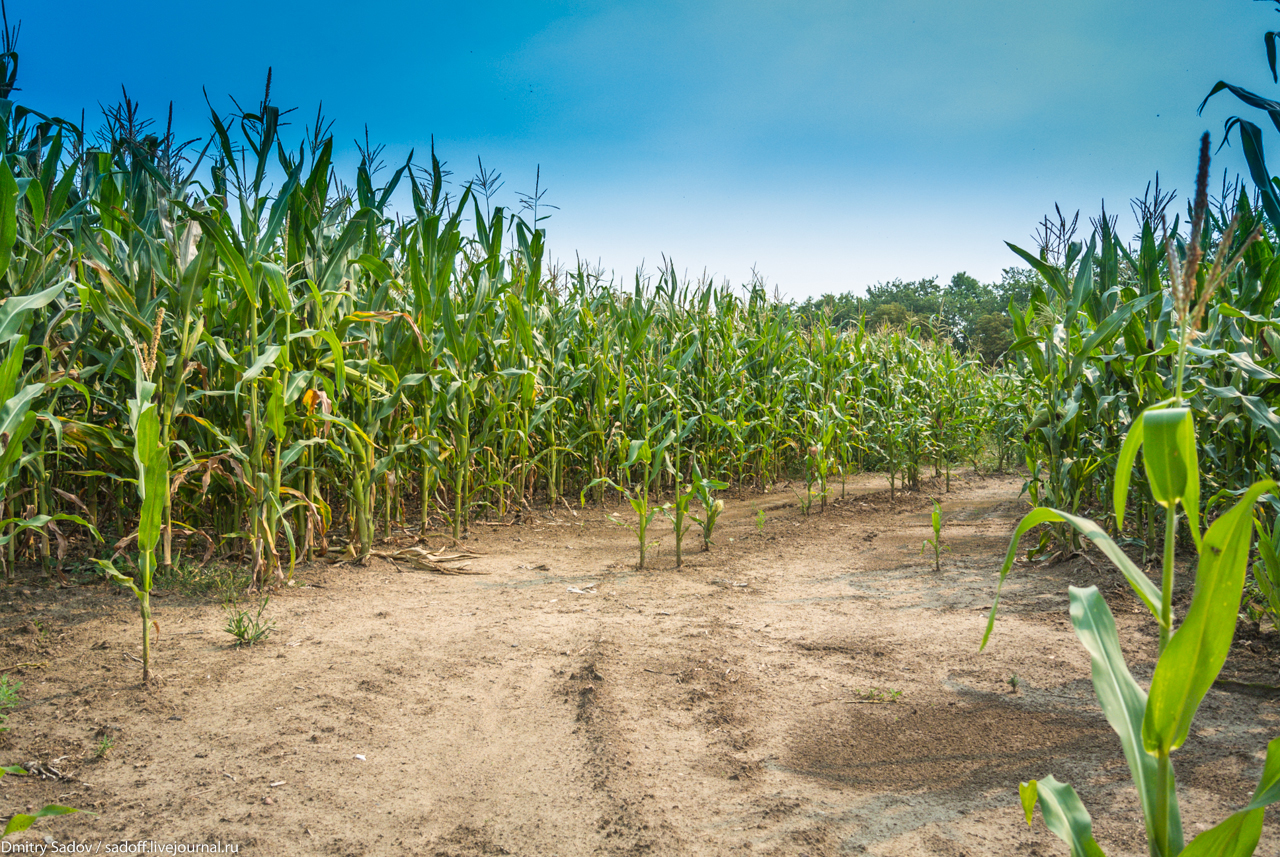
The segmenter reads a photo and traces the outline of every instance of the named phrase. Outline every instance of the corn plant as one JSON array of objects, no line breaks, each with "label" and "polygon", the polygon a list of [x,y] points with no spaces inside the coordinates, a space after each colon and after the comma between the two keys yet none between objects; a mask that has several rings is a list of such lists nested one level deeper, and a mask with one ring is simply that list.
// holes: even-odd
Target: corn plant
[{"label": "corn plant", "polygon": [[[0,546],[11,549],[15,539],[22,533],[29,530],[41,531],[59,521],[69,521],[87,527],[95,537],[100,538],[95,527],[77,515],[68,513],[41,513],[30,517],[12,514],[14,504],[10,498],[10,485],[23,457],[24,443],[31,437],[38,422],[38,415],[32,408],[40,396],[51,387],[76,383],[69,378],[53,383],[34,381],[22,370],[27,354],[28,336],[22,331],[34,311],[51,303],[64,289],[60,284],[34,295],[12,296],[0,304],[0,352],[5,356],[0,362],[0,449],[0,503],[5,503],[5,510],[0,512]],[[0,179],[6,169],[0,159]],[[0,198],[0,212],[6,201]],[[4,195],[0,180],[0,197]],[[10,570],[6,564],[6,578]]]},{"label": "corn plant", "polygon": [[697,498],[703,510],[701,516],[691,515],[694,521],[700,525],[703,546],[703,550],[709,550],[714,543],[712,537],[717,519],[724,509],[724,501],[715,497],[712,491],[723,490],[728,487],[728,483],[720,480],[705,478],[695,460],[692,470],[692,482],[690,486],[691,493]]},{"label": "corn plant", "polygon": [[137,470],[136,489],[142,507],[136,535],[139,557],[137,578],[119,572],[111,560],[97,560],[109,578],[128,587],[138,598],[142,623],[142,683],[150,682],[150,650],[152,623],[150,596],[156,564],[155,550],[162,531],[163,514],[169,490],[169,453],[161,441],[160,424],[154,397],[157,385],[151,379],[157,370],[156,349],[163,318],[162,311],[156,321],[155,336],[149,345],[137,344],[135,397],[129,402],[135,466]]},{"label": "corn plant", "polygon": [[942,517],[940,504],[934,498],[931,516],[931,524],[933,532],[933,538],[924,540],[921,551],[922,556],[927,549],[931,548],[933,552],[935,561],[935,573],[940,573],[940,553],[951,548],[941,545]]},{"label": "corn plant", "polygon": [[602,477],[587,485],[579,501],[585,503],[585,492],[598,483],[613,488],[625,497],[636,515],[634,524],[616,514],[611,516],[610,520],[631,530],[638,540],[639,556],[638,568],[644,569],[647,550],[651,542],[649,531],[654,519],[663,508],[652,502],[650,490],[657,467],[666,449],[675,439],[674,429],[657,443],[660,427],[654,427],[646,437],[630,440],[625,450],[626,456],[621,463],[621,470],[625,471],[634,466],[641,468],[639,485],[623,486],[608,477]]},{"label": "corn plant", "polygon": [[[1097,523],[1061,510],[1040,507],[1024,517],[1016,529],[1000,575],[1001,584],[1011,569],[1020,537],[1042,522],[1061,522],[1092,541],[1114,563],[1156,620],[1159,630],[1159,656],[1148,692],[1134,680],[1124,659],[1112,613],[1096,587],[1070,588],[1070,617],[1078,637],[1091,655],[1094,685],[1103,713],[1120,740],[1143,810],[1149,853],[1155,857],[1253,854],[1260,838],[1264,808],[1280,799],[1280,737],[1269,743],[1261,781],[1247,805],[1186,844],[1179,811],[1171,756],[1188,738],[1196,711],[1226,662],[1235,629],[1252,542],[1254,505],[1265,493],[1280,491],[1275,480],[1258,480],[1202,534],[1200,528],[1200,468],[1193,411],[1183,405],[1183,373],[1191,340],[1218,285],[1240,258],[1220,253],[1202,272],[1199,242],[1193,242],[1180,259],[1170,246],[1172,299],[1179,326],[1175,396],[1141,413],[1127,432],[1118,461],[1112,498],[1118,527],[1122,527],[1130,479],[1139,450],[1153,500],[1166,511],[1166,529],[1162,584],[1159,590]],[[1049,829],[1070,846],[1074,855],[1101,855],[1088,814],[1075,790],[1051,776],[1020,785],[1020,796],[1029,824],[1038,805]],[[1171,603],[1175,572],[1174,547],[1180,506],[1185,515],[1198,555],[1194,594],[1185,619],[1176,627]],[[1196,236],[1207,205],[1208,134],[1203,139],[1191,235]],[[993,605],[982,643],[984,648],[992,631],[997,605]]]}]

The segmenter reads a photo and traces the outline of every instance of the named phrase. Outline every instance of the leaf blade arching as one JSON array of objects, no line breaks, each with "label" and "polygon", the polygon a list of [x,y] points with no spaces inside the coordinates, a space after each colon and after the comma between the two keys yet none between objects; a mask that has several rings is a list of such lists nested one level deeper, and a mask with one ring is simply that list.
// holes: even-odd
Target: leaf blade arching
[{"label": "leaf blade arching", "polygon": [[[1069,591],[1071,621],[1078,638],[1090,654],[1092,679],[1099,704],[1109,724],[1120,739],[1123,751],[1142,806],[1149,841],[1155,841],[1153,823],[1157,801],[1157,760],[1143,747],[1143,718],[1148,705],[1148,696],[1133,678],[1123,656],[1113,615],[1096,587],[1081,588],[1071,587]],[[1182,834],[1174,777],[1168,779],[1169,839],[1180,847]]]},{"label": "leaf blade arching", "polygon": [[1181,746],[1187,738],[1195,712],[1225,663],[1235,629],[1253,531],[1253,505],[1263,494],[1278,488],[1274,481],[1264,480],[1252,485],[1234,506],[1216,520],[1204,535],[1192,601],[1184,620],[1170,640],[1155,669],[1143,730],[1143,743],[1149,753],[1166,754]]},{"label": "leaf blade arching", "polygon": [[1038,803],[1047,828],[1070,847],[1072,857],[1106,857],[1093,836],[1091,819],[1074,788],[1068,784],[1059,782],[1051,775],[1040,780],[1022,784],[1019,795],[1029,824],[1032,816],[1032,807]]},{"label": "leaf blade arching", "polygon": [[980,652],[985,648],[993,629],[1001,591],[1005,580],[1012,568],[1020,538],[1037,525],[1050,522],[1066,522],[1089,539],[1113,562],[1155,618],[1160,622],[1160,591],[1140,569],[1132,562],[1106,533],[1094,521],[1055,509],[1042,507],[1033,510],[1024,517],[1015,530],[1004,562],[1001,568],[996,592],[980,647]]}]

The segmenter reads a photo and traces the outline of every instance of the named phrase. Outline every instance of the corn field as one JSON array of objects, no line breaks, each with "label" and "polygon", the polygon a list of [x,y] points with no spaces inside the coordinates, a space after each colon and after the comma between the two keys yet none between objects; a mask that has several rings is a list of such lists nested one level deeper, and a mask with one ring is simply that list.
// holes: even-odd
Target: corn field
[{"label": "corn field", "polygon": [[[826,503],[830,477],[860,469],[884,469],[892,487],[917,487],[925,470],[940,475],[981,455],[1000,392],[988,372],[944,343],[924,342],[910,330],[847,331],[806,323],[757,283],[744,288],[681,280],[672,263],[624,288],[588,270],[548,271],[545,228],[485,200],[468,185],[451,197],[436,155],[426,170],[407,163],[379,184],[377,151],[365,151],[351,188],[338,180],[331,162],[334,143],[319,120],[296,149],[279,138],[281,111],[269,102],[269,90],[254,112],[211,117],[210,144],[188,162],[173,138],[138,135],[127,103],[104,146],[92,147],[79,129],[6,101],[1,104],[0,228],[4,365],[4,562],[38,559],[56,574],[73,533],[100,534],[119,553],[139,529],[136,483],[146,468],[135,445],[140,409],[155,407],[159,448],[168,458],[157,561],[219,556],[246,560],[260,585],[286,576],[296,561],[341,548],[350,559],[367,560],[375,541],[396,531],[444,524],[457,539],[477,517],[507,518],[535,505],[608,500],[602,477],[628,490],[668,491],[699,473],[738,486],[805,478],[804,506]],[[412,212],[394,212],[388,202],[402,183],[411,191]]]},{"label": "corn field", "polygon": [[[1104,210],[1086,246],[1064,230],[1043,233],[1038,254],[1010,245],[1040,276],[1025,311],[1010,305],[1016,339],[1002,366],[991,369],[913,328],[836,327],[770,298],[761,281],[742,287],[681,279],[673,263],[624,285],[582,266],[569,271],[547,266],[545,216],[490,207],[487,189],[467,184],[451,195],[435,152],[424,169],[409,161],[384,179],[378,149],[364,146],[352,187],[340,181],[332,164],[334,140],[320,116],[295,145],[284,141],[267,91],[254,111],[212,112],[204,151],[146,131],[131,101],[114,110],[96,144],[81,129],[6,100],[0,102],[0,267],[6,299],[0,306],[3,563],[37,559],[57,575],[76,532],[126,551],[139,531],[138,482],[147,468],[135,443],[140,411],[154,406],[166,472],[158,562],[169,567],[177,554],[244,559],[260,585],[286,576],[298,560],[335,550],[365,562],[379,537],[444,524],[456,540],[476,518],[515,517],[539,503],[610,502],[606,487],[668,493],[698,476],[736,486],[803,480],[802,508],[826,504],[829,479],[860,470],[883,470],[891,489],[917,489],[925,472],[946,480],[957,463],[1025,463],[1030,501],[1074,512],[1098,507],[1113,488],[1113,465],[1132,416],[1172,395],[1175,316],[1168,288],[1168,252],[1233,253],[1256,227],[1264,232],[1217,288],[1191,352],[1197,386],[1187,397],[1205,440],[1207,512],[1222,506],[1245,484],[1277,473],[1280,423],[1270,406],[1278,375],[1280,261],[1259,209],[1240,186],[1226,186],[1198,236],[1184,236],[1167,216],[1168,196],[1134,202],[1142,232],[1129,248]],[[1153,508],[1139,479],[1134,542],[1154,544]],[[1078,547],[1078,536],[1065,527],[1045,532],[1040,546]],[[413,210],[396,211],[390,200],[404,185]]]}]

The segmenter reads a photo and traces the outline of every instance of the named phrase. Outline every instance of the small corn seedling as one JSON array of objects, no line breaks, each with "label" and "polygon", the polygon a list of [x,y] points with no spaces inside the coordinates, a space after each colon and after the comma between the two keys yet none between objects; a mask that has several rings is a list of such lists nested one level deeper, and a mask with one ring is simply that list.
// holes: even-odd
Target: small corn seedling
[{"label": "small corn seedling", "polygon": [[[1079,639],[1091,655],[1094,686],[1102,711],[1119,738],[1141,803],[1150,857],[1247,856],[1253,854],[1260,839],[1265,807],[1280,800],[1280,737],[1269,742],[1261,780],[1248,804],[1185,844],[1171,756],[1190,736],[1192,721],[1203,699],[1226,663],[1236,626],[1252,542],[1254,506],[1264,494],[1280,492],[1280,485],[1270,479],[1257,481],[1201,534],[1199,502],[1201,475],[1193,414],[1183,403],[1183,379],[1188,348],[1206,306],[1245,248],[1228,258],[1221,251],[1205,274],[1200,300],[1193,302],[1200,259],[1200,241],[1189,242],[1186,258],[1180,260],[1171,241],[1169,248],[1173,302],[1180,324],[1175,397],[1142,411],[1131,425],[1117,460],[1113,498],[1118,530],[1123,526],[1128,488],[1140,448],[1151,496],[1166,514],[1162,586],[1158,589],[1096,522],[1051,508],[1038,508],[1024,517],[1014,533],[1000,576],[1001,584],[1012,567],[1020,538],[1039,523],[1063,522],[1094,543],[1115,565],[1156,619],[1159,629],[1159,655],[1148,692],[1138,685],[1124,659],[1113,614],[1096,587],[1069,588],[1070,618]],[[1081,857],[1100,857],[1104,854],[1092,834],[1091,818],[1074,788],[1050,776],[1021,784],[1020,793],[1028,824],[1038,804],[1049,829]],[[1174,554],[1180,504],[1199,556],[1192,600],[1184,620],[1175,628],[1172,604],[1175,569]],[[1203,137],[1191,234],[1199,237],[1206,208],[1209,138]],[[990,637],[997,607],[993,604],[982,647]]]},{"label": "small corn seedling", "polygon": [[942,517],[940,505],[935,498],[933,505],[931,520],[934,535],[933,539],[927,539],[922,543],[921,554],[922,556],[929,547],[933,549],[935,564],[935,572],[940,574],[940,553],[951,548],[941,545],[940,537],[942,528]]}]

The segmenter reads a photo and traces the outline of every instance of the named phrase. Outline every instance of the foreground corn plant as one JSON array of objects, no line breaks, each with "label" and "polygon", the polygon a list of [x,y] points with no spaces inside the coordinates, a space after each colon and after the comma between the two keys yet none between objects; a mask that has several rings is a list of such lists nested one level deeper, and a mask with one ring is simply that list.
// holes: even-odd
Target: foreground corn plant
[{"label": "foreground corn plant", "polygon": [[[1149,853],[1154,857],[1251,856],[1259,842],[1265,807],[1280,800],[1280,737],[1269,742],[1262,777],[1250,803],[1186,844],[1178,804],[1171,754],[1187,741],[1196,711],[1225,664],[1235,630],[1253,539],[1254,506],[1264,494],[1280,492],[1280,485],[1271,479],[1256,482],[1202,534],[1200,528],[1200,469],[1193,412],[1183,405],[1183,380],[1189,347],[1212,296],[1244,250],[1229,256],[1222,250],[1202,271],[1200,241],[1194,241],[1181,259],[1170,245],[1172,300],[1179,326],[1175,396],[1141,413],[1126,435],[1115,474],[1113,500],[1118,528],[1123,526],[1129,483],[1139,449],[1153,500],[1164,509],[1166,520],[1162,585],[1159,590],[1094,521],[1052,508],[1035,509],[1018,524],[1000,574],[1001,585],[1012,567],[1020,537],[1040,523],[1064,523],[1092,541],[1111,559],[1156,619],[1160,636],[1159,656],[1148,693],[1138,685],[1125,663],[1112,613],[1096,587],[1070,588],[1070,618],[1077,635],[1091,656],[1094,687],[1103,713],[1119,737],[1143,810]],[[1093,836],[1090,817],[1074,788],[1050,777],[1021,784],[1020,795],[1029,824],[1038,805],[1049,829],[1070,846],[1074,857],[1092,857],[1103,853]],[[1172,607],[1176,534],[1181,506],[1198,553],[1194,594],[1186,616],[1176,627]],[[1192,235],[1198,237],[1207,206],[1208,134],[1202,140]],[[999,596],[998,588],[981,646],[986,646],[993,628]]]},{"label": "foreground corn plant", "polygon": [[134,457],[138,475],[135,487],[142,507],[136,536],[139,558],[137,579],[120,572],[110,560],[97,561],[111,579],[128,587],[138,598],[142,623],[142,681],[145,685],[150,679],[150,657],[152,621],[150,598],[156,566],[156,547],[160,540],[169,491],[169,455],[161,437],[161,428],[154,397],[158,386],[150,379],[157,373],[156,346],[164,315],[162,310],[156,320],[155,337],[150,344],[137,346],[136,395],[129,403],[130,419],[134,444]]}]

